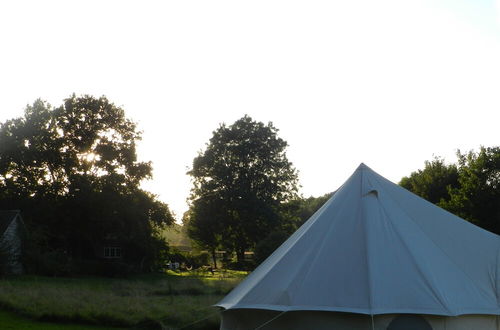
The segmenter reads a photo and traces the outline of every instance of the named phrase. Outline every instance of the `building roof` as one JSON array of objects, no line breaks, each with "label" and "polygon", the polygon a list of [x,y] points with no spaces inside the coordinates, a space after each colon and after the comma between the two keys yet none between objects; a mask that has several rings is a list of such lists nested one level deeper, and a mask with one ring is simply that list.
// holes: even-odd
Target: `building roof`
[{"label": "building roof", "polygon": [[500,315],[499,299],[500,293],[500,237],[482,229],[428,202],[382,177],[362,163],[334,196],[238,286],[216,305],[225,309],[248,308],[287,311],[310,310],[349,312],[375,315],[393,313],[450,315],[473,314],[489,314]]},{"label": "building roof", "polygon": [[20,212],[19,210],[0,210],[0,235],[4,233],[7,228]]}]

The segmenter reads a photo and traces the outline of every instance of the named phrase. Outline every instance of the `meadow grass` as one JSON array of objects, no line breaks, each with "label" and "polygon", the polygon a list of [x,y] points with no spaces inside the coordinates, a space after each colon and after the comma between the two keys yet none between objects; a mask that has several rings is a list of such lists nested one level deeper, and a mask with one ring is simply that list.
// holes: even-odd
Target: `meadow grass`
[{"label": "meadow grass", "polygon": [[[0,280],[0,307],[5,310],[12,311],[35,320],[65,322],[120,327],[151,328],[181,328],[202,319],[208,318],[203,327],[216,329],[218,325],[218,312],[212,305],[218,301],[234,287],[247,274],[235,272],[219,272],[214,276],[205,272],[198,273],[192,272],[178,273],[170,272],[166,274],[155,274],[136,276],[125,279],[85,278],[55,278],[32,276],[11,277]],[[191,328],[202,326],[195,324]]]},{"label": "meadow grass", "polygon": [[27,330],[118,330],[121,328],[106,327],[83,325],[51,323],[47,322],[42,322],[20,317],[12,313],[0,311],[0,328],[3,330],[20,330],[18,329]]}]

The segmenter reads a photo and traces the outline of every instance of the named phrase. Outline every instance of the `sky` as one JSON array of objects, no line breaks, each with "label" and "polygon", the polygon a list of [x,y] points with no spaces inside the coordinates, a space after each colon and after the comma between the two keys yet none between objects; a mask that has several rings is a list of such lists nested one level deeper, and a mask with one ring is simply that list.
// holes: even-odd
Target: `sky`
[{"label": "sky", "polygon": [[144,133],[138,148],[139,159],[153,162],[153,180],[143,183],[143,187],[168,204],[179,220],[186,210],[191,181],[186,174],[194,158],[222,122],[230,124],[247,114],[257,121],[272,122],[279,130],[279,136],[288,142],[287,156],[298,170],[302,195],[317,196],[336,190],[362,161],[394,183],[425,165],[424,161],[440,156],[453,163],[457,149],[464,151],[500,144],[500,0],[455,0],[259,1],[111,1],[25,1],[0,1],[0,122],[22,115],[26,106],[41,98],[58,107],[72,93],[106,97],[124,110]]}]

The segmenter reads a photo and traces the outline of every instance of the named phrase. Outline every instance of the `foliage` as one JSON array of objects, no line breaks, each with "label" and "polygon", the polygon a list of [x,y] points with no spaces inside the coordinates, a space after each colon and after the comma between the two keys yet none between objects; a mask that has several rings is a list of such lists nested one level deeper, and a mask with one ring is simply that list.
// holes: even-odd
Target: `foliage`
[{"label": "foliage", "polygon": [[191,247],[191,242],[188,236],[186,226],[177,223],[173,223],[172,226],[167,227],[163,232],[161,236],[165,237],[170,247]]},{"label": "foliage", "polygon": [[481,147],[478,152],[472,151],[463,154],[459,151],[457,152],[458,164],[446,165],[442,159],[436,158],[430,162],[426,162],[425,168],[413,173],[408,177],[403,178],[400,183],[404,187],[426,199],[463,218],[470,221],[487,230],[500,234],[500,147]]},{"label": "foliage", "polygon": [[316,212],[322,207],[325,202],[331,198],[334,193],[328,193],[318,197],[311,196],[307,198],[300,197],[289,201],[283,204],[281,210],[283,217],[288,220],[283,227],[270,233],[264,239],[259,241],[256,246],[254,252],[255,252],[254,259],[256,266],[261,263],[270,255],[294,232]]},{"label": "foliage", "polygon": [[299,208],[297,213],[300,220],[300,225],[306,221],[324,205],[326,201],[327,201],[333,196],[334,192],[330,192],[318,197],[311,196],[307,198],[301,198],[299,202]]},{"label": "foliage", "polygon": [[21,209],[29,231],[43,232],[43,237],[38,237],[40,252],[62,251],[72,258],[83,259],[93,257],[93,246],[110,238],[123,243],[126,259],[131,263],[149,265],[166,245],[160,238],[159,233],[164,226],[174,222],[167,205],[156,200],[155,196],[139,188],[140,182],[151,177],[151,163],[137,161],[136,144],[141,135],[133,122],[126,118],[123,110],[108,101],[105,97],[97,98],[90,96],[77,97],[73,94],[57,109],[40,100],[27,107],[23,117],[6,121],[0,127],[0,191],[4,198],[0,202],[0,207],[16,208]]},{"label": "foliage", "polygon": [[196,243],[194,244],[200,248],[205,248],[210,251],[214,268],[217,268],[216,249],[221,246],[222,232],[222,224],[220,221],[222,218],[224,210],[221,200],[207,196],[202,196],[197,199],[193,200],[190,209],[184,214],[183,221],[183,226],[187,228],[187,235]]},{"label": "foliage", "polygon": [[169,251],[168,260],[171,262],[178,262],[181,266],[180,270],[189,269],[193,269],[195,270],[203,266],[209,265],[210,255],[206,251],[196,252],[198,251],[188,252],[182,252],[177,250],[174,248]]},{"label": "foliage", "polygon": [[287,142],[277,136],[278,131],[271,123],[265,124],[253,120],[249,116],[245,116],[229,126],[222,124],[215,132],[204,150],[194,159],[192,168],[188,173],[193,179],[191,206],[188,223],[190,236],[201,245],[212,250],[220,245],[227,251],[235,251],[239,262],[243,261],[245,251],[254,247],[256,243],[270,232],[282,226],[284,221],[279,211],[282,204],[296,197],[297,187],[297,173],[286,157]]},{"label": "foliage", "polygon": [[500,234],[500,147],[491,147],[489,148],[481,147],[479,152],[470,151],[464,154],[459,151],[457,153],[459,169],[458,174],[459,187],[453,187],[449,189],[450,200],[441,202],[440,205],[452,212],[478,225],[483,228],[498,234]]},{"label": "foliage", "polygon": [[275,231],[271,233],[257,244],[254,252],[254,256],[256,265],[260,264],[276,250],[289,236],[289,234],[282,231]]},{"label": "foliage", "polygon": [[411,173],[409,177],[403,177],[399,184],[406,189],[416,194],[432,203],[436,204],[443,200],[444,201],[450,200],[449,189],[453,188],[457,188],[459,184],[458,179],[458,170],[455,164],[446,165],[443,159],[437,157],[430,161],[425,161],[425,165],[423,170],[419,170]]}]

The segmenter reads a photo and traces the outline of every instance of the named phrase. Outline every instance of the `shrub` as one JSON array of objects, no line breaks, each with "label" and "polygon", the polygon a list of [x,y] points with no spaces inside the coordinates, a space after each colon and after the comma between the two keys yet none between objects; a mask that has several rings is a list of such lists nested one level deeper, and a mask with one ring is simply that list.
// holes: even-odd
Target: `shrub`
[{"label": "shrub", "polygon": [[80,260],[72,262],[71,268],[71,273],[74,274],[94,276],[110,277],[114,278],[125,277],[137,272],[137,269],[133,266],[126,263],[117,261],[95,260]]},{"label": "shrub", "polygon": [[70,264],[70,260],[66,252],[59,250],[55,250],[43,253],[32,250],[27,252],[25,256],[25,263],[27,267],[27,271],[30,273],[48,276],[62,276],[69,275],[71,268]]}]

